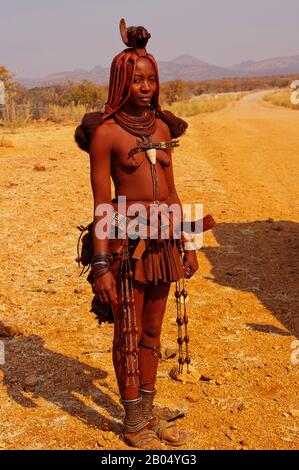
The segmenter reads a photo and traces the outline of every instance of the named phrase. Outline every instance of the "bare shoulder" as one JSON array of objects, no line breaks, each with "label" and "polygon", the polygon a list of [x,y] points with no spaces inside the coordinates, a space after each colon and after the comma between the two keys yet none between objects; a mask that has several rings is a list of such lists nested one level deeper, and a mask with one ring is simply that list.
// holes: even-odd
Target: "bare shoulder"
[{"label": "bare shoulder", "polygon": [[115,131],[115,125],[114,120],[110,119],[109,119],[107,120],[106,120],[96,128],[91,141],[92,145],[98,145],[99,143],[103,144],[105,141],[105,145],[112,144],[113,138]]}]

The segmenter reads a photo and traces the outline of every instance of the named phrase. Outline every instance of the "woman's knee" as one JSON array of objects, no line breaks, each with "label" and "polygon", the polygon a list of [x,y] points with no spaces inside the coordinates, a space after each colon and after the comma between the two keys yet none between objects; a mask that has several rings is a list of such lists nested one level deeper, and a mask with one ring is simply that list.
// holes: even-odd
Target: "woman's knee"
[{"label": "woman's knee", "polygon": [[141,339],[145,341],[148,340],[152,342],[153,340],[157,340],[160,338],[161,332],[161,322],[151,322],[153,323],[143,326],[142,335]]},{"label": "woman's knee", "polygon": [[[123,345],[125,345],[126,341],[125,340],[126,334],[124,331],[124,326],[121,321],[114,324],[113,346],[119,348]],[[130,335],[132,340],[138,344],[141,340],[142,336],[142,327],[139,325],[137,328],[137,335],[136,333],[132,335],[132,332]]]}]

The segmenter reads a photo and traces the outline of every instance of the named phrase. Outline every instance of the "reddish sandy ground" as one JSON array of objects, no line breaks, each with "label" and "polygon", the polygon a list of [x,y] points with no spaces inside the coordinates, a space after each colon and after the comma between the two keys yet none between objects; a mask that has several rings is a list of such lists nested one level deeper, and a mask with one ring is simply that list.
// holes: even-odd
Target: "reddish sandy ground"
[{"label": "reddish sandy ground", "polygon": [[[181,429],[190,431],[187,449],[297,449],[299,433],[299,354],[291,346],[299,334],[298,285],[299,219],[298,213],[299,128],[299,112],[276,107],[261,100],[263,92],[248,95],[222,111],[189,118],[190,127],[174,154],[177,188],[183,202],[204,202],[204,214],[211,213],[219,224],[204,237],[204,247],[198,254],[200,268],[192,280],[188,281],[191,348],[194,366],[204,377],[195,384],[185,384],[173,381],[168,374],[177,358],[160,361],[158,377],[158,401],[175,399],[189,408],[188,415],[177,422]],[[75,262],[78,231],[75,226],[91,221],[93,204],[89,180],[89,159],[73,143],[74,126],[33,126],[12,134],[1,130],[1,135],[13,142],[13,147],[0,147],[1,169],[2,244],[1,249],[1,309],[0,338],[5,349],[5,364],[1,365],[0,449],[128,449],[120,437],[122,415],[111,357],[112,325],[99,326],[90,311],[91,291]],[[172,286],[163,328],[162,349],[176,342],[175,305]],[[110,432],[102,431],[103,417],[107,418],[112,428]]]}]

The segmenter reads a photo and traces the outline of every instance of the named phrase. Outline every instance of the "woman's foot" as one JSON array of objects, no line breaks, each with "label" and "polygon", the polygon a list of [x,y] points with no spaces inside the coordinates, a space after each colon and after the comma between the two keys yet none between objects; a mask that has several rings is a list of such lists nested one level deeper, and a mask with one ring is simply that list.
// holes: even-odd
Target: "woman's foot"
[{"label": "woman's foot", "polygon": [[149,423],[148,428],[152,430],[160,440],[162,442],[168,445],[173,446],[179,446],[184,444],[187,440],[187,432],[180,432],[177,428],[175,422],[169,422],[158,417],[154,417]]},{"label": "woman's foot", "polygon": [[154,431],[150,430],[148,427],[148,420],[144,417],[142,409],[142,399],[140,396],[138,399],[126,400],[121,399],[121,403],[123,404],[125,411],[124,427],[122,435],[123,439],[129,446],[149,450],[158,450],[163,449],[161,442]]},{"label": "woman's foot", "polygon": [[122,436],[124,440],[129,446],[142,449],[151,450],[159,450],[163,449],[163,447],[160,440],[157,436],[155,432],[146,427],[136,432],[129,432],[124,429]]},{"label": "woman's foot", "polygon": [[170,422],[159,417],[155,413],[153,406],[153,401],[156,394],[156,389],[150,390],[145,390],[140,387],[139,391],[142,398],[142,410],[145,418],[149,421],[148,428],[154,431],[158,438],[164,443],[171,446],[178,446],[182,445],[186,442],[187,438],[187,433],[179,432],[174,422]]}]

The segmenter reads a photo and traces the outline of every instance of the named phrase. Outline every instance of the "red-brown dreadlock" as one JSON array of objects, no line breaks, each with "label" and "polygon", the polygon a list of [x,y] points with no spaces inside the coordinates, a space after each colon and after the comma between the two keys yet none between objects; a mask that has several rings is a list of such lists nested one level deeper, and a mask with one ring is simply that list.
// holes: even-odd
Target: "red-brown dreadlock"
[{"label": "red-brown dreadlock", "polygon": [[137,60],[141,57],[144,57],[150,61],[154,68],[156,74],[157,86],[157,90],[150,105],[157,117],[159,117],[168,125],[172,138],[176,138],[182,135],[188,126],[186,122],[169,111],[163,111],[159,103],[159,79],[157,63],[152,55],[146,51],[145,47],[150,35],[143,26],[126,28],[124,20],[121,20],[120,25],[121,35],[124,43],[130,47],[121,52],[113,59],[110,72],[108,100],[103,113],[99,112],[86,113],[83,117],[81,124],[76,128],[75,135],[75,139],[79,147],[83,150],[88,152],[90,143],[97,127],[120,110],[127,101],[130,95],[131,87],[133,83]]}]

